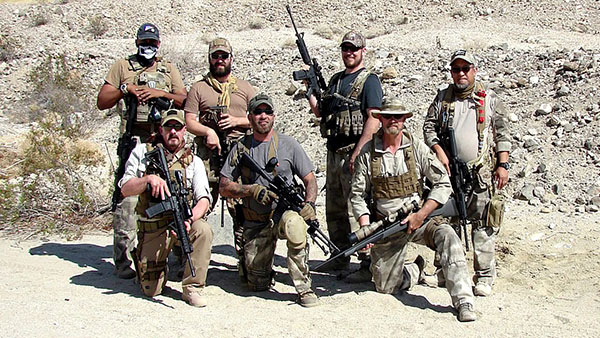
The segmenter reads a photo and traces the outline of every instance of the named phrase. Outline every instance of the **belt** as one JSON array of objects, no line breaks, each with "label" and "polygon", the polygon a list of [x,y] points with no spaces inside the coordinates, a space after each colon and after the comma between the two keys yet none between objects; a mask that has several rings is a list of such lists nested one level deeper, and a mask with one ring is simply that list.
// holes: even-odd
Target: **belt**
[{"label": "belt", "polygon": [[154,232],[169,225],[171,221],[170,219],[162,219],[158,220],[154,220],[150,221],[138,220],[138,231],[143,232]]}]

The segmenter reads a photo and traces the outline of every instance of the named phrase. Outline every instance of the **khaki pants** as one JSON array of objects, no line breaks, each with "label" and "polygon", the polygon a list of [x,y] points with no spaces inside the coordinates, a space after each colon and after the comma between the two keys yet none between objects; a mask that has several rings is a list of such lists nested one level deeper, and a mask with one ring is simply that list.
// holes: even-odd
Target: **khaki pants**
[{"label": "khaki pants", "polygon": [[[281,228],[288,213],[293,213],[296,220],[294,224],[289,225],[298,229],[304,229],[304,237],[307,237],[306,231],[307,225],[297,213],[293,211],[286,211],[282,217],[282,220],[275,226],[271,220],[264,227],[252,228],[245,228],[243,234],[245,243],[244,248],[244,262],[247,275],[247,280],[249,288],[259,291],[269,289],[272,279],[272,268],[277,239],[287,239]],[[287,265],[288,271],[297,292],[301,294],[307,291],[311,290],[311,279],[308,264],[309,248],[307,244],[300,248],[293,248],[288,240]]]},{"label": "khaki pants", "polygon": [[[168,273],[167,258],[171,249],[177,240],[165,226],[153,232],[138,232],[138,239],[139,243],[136,252],[137,259],[136,268],[142,291],[145,295],[152,297],[160,294],[168,278]],[[210,263],[211,247],[213,236],[213,232],[209,224],[205,220],[201,219],[193,223],[189,232],[190,244],[194,251],[190,254],[195,270],[196,277],[191,276],[191,271],[188,263],[186,261],[182,282],[183,289],[190,287],[203,287],[206,282],[207,271]]]},{"label": "khaki pants", "polygon": [[404,265],[407,242],[412,242],[428,246],[436,251],[436,258],[442,266],[442,270],[446,279],[446,287],[452,299],[452,303],[456,307],[463,303],[473,303],[473,295],[465,258],[461,242],[454,230],[447,224],[437,225],[429,221],[410,235],[405,232],[400,232],[375,244],[371,249],[371,269],[376,290],[382,293],[394,293],[399,290],[408,290],[418,282],[419,270],[414,263]]},{"label": "khaki pants", "polygon": [[118,204],[116,209],[113,214],[113,258],[116,270],[121,271],[131,266],[132,261],[128,254],[135,247],[136,233],[137,215],[135,209],[138,200],[138,196],[131,196],[125,198]]}]

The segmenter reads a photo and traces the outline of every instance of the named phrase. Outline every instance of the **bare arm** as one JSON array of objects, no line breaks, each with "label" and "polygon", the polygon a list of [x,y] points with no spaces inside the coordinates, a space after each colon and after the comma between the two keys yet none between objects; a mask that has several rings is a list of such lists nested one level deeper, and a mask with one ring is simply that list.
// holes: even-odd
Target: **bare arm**
[{"label": "bare arm", "polygon": [[220,180],[219,188],[219,192],[223,197],[230,198],[237,198],[252,197],[253,195],[251,191],[251,185],[244,185],[236,183],[225,177],[221,175]]},{"label": "bare arm", "polygon": [[428,199],[423,205],[421,209],[420,208],[418,212],[410,214],[409,216],[402,221],[402,225],[408,223],[408,227],[407,232],[409,234],[421,227],[423,224],[423,222],[428,215],[440,205],[436,200]]},{"label": "bare arm", "polygon": [[218,136],[216,132],[211,128],[204,125],[196,120],[196,113],[186,111],[185,113],[186,127],[189,132],[197,136],[206,137],[206,144],[209,149],[217,149],[219,154],[221,150],[220,141]]},{"label": "bare arm", "polygon": [[316,97],[313,95],[311,95],[308,100],[309,101],[309,105],[311,109],[311,110],[315,115],[316,117],[320,118],[321,116]]},{"label": "bare arm", "polygon": [[363,132],[351,156],[349,164],[351,174],[354,170],[354,164],[355,160],[363,146],[372,139],[374,133],[375,133],[379,130],[380,124],[379,120],[372,115],[372,111],[379,111],[379,108],[370,108],[366,110],[368,116],[363,129]]},{"label": "bare arm", "polygon": [[121,188],[121,192],[124,197],[139,195],[145,191],[149,185],[152,191],[152,196],[157,198],[159,197],[164,200],[165,196],[170,196],[170,193],[166,183],[163,179],[156,175],[148,175],[141,177],[134,177],[128,180]]},{"label": "bare arm", "polygon": [[123,94],[119,88],[116,88],[109,83],[105,82],[101,88],[97,98],[97,105],[98,109],[102,110],[112,108],[123,96]]},{"label": "bare arm", "polygon": [[313,172],[311,172],[301,179],[302,180],[306,188],[305,195],[305,201],[314,203],[316,200],[318,188],[315,176]]}]

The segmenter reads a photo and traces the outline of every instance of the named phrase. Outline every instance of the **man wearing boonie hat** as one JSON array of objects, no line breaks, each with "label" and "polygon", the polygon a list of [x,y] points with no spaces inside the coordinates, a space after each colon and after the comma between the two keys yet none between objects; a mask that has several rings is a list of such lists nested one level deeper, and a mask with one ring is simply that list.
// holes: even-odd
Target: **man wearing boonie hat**
[{"label": "man wearing boonie hat", "polygon": [[[411,242],[426,245],[436,251],[448,281],[447,286],[460,321],[472,321],[476,319],[473,309],[473,297],[465,259],[460,240],[452,227],[446,224],[439,225],[431,221],[424,223],[425,218],[440,205],[446,203],[452,190],[448,175],[441,164],[427,146],[420,140],[414,138],[404,127],[405,121],[414,114],[408,110],[397,100],[388,100],[384,102],[381,110],[373,114],[381,122],[382,128],[362,149],[356,161],[351,190],[352,210],[361,227],[369,225],[371,219],[381,220],[387,217],[394,217],[402,206],[415,201],[423,204],[419,210],[406,216],[404,222],[408,224],[407,232],[400,232],[373,244],[371,248],[371,269],[373,281],[378,292],[391,294],[401,290],[407,290],[419,282],[425,262],[419,255],[414,263],[404,265],[407,243]],[[422,188],[425,177],[432,183],[432,187],[424,202]],[[371,211],[365,199],[368,195],[372,196],[373,206]]]},{"label": "man wearing boonie hat", "polygon": [[[138,50],[135,54],[118,60],[113,64],[108,73],[97,97],[97,107],[102,110],[111,108],[119,103],[117,110],[121,118],[119,145],[117,149],[117,155],[119,159],[119,168],[115,174],[115,184],[121,179],[122,169],[136,143],[146,143],[155,132],[161,119],[158,114],[149,114],[153,111],[152,107],[160,107],[172,104],[176,107],[181,107],[187,94],[179,71],[175,65],[156,55],[160,45],[160,37],[158,27],[150,23],[144,23],[138,29],[135,42]],[[135,278],[135,272],[131,267],[131,260],[128,254],[135,246],[135,236],[136,218],[134,209],[138,199],[134,197],[124,199],[116,185],[113,197],[113,225],[114,233],[113,256],[115,267],[115,274],[120,278]],[[158,100],[162,101],[164,105],[157,105]]]},{"label": "man wearing boonie hat", "polygon": [[146,296],[153,297],[161,293],[168,278],[167,256],[178,239],[170,230],[169,225],[173,220],[173,215],[167,211],[152,218],[147,217],[145,210],[163,200],[170,193],[161,172],[148,161],[146,154],[157,147],[163,147],[171,177],[175,176],[175,170],[183,173],[185,188],[192,190],[187,202],[191,204],[192,217],[185,220],[192,249],[190,255],[195,271],[194,277],[189,264],[185,265],[182,281],[182,298],[192,306],[203,307],[207,305],[207,297],[203,293],[210,259],[213,231],[205,219],[211,201],[205,169],[202,160],[191,153],[191,149],[184,143],[186,130],[184,112],[176,109],[169,109],[163,115],[158,137],[153,144],[138,144],[134,149],[126,164],[125,174],[119,183],[124,196],[133,196],[139,198],[136,209],[138,215],[137,226],[138,245],[134,252],[134,257],[138,280],[142,291]]},{"label": "man wearing boonie hat", "polygon": [[[311,307],[319,304],[316,294],[312,291],[310,274],[308,265],[309,247],[307,243],[307,220],[316,219],[315,210],[315,203],[317,192],[317,185],[313,166],[309,158],[300,145],[294,138],[276,132],[273,128],[275,117],[275,108],[270,97],[265,94],[257,94],[249,103],[249,119],[254,133],[241,138],[233,147],[221,171],[220,192],[223,197],[242,199],[242,213],[244,217],[243,230],[243,264],[238,268],[243,269],[246,284],[251,291],[266,291],[272,286],[274,273],[272,266],[277,239],[286,239],[287,249],[287,265],[289,274],[298,295],[298,303],[304,307]],[[293,182],[294,175],[301,178],[305,186],[304,205],[300,212],[285,209],[283,204],[277,202],[277,195],[269,189],[269,182],[242,164],[240,158],[245,153],[253,158],[263,169],[270,159],[275,158],[280,162],[273,170],[273,174]]]},{"label": "man wearing boonie hat", "polygon": [[[321,136],[327,139],[326,215],[328,233],[333,243],[340,248],[349,246],[348,233],[358,230],[358,226],[349,209],[350,182],[355,159],[361,148],[379,128],[379,121],[371,115],[380,109],[383,92],[378,77],[365,68],[364,59],[366,52],[366,41],[363,35],[356,31],[350,31],[343,36],[340,43],[341,55],[345,69],[332,77],[320,103],[312,95],[308,100],[314,114],[321,119]],[[363,263],[359,272],[351,275],[358,282],[370,279],[368,257],[368,250],[359,252],[359,258]],[[335,270],[345,270],[349,268],[350,257],[340,259],[331,267]]]},{"label": "man wearing boonie hat", "polygon": [[[448,172],[450,172],[448,153],[449,146],[447,138],[449,128],[453,128],[458,158],[465,163],[472,177],[472,186],[465,188],[468,193],[465,200],[471,202],[467,207],[467,218],[471,225],[471,234],[474,256],[475,285],[474,292],[476,296],[487,296],[491,294],[494,281],[496,277],[495,246],[495,239],[502,221],[504,206],[504,197],[499,191],[508,183],[509,155],[511,148],[511,138],[508,128],[505,108],[494,91],[485,87],[483,83],[476,80],[477,68],[476,60],[472,54],[465,50],[457,50],[450,58],[450,74],[454,83],[441,86],[429,108],[423,127],[424,138],[426,143],[435,153]],[[467,234],[462,235],[468,238]]]},{"label": "man wearing boonie hat", "polygon": [[[187,97],[185,108],[188,131],[197,136],[195,139],[197,155],[204,161],[209,179],[209,184],[213,200],[212,210],[218,198],[218,184],[221,167],[232,145],[250,129],[250,124],[247,117],[248,103],[257,92],[250,83],[234,76],[231,72],[234,58],[232,46],[227,39],[218,37],[210,42],[208,48],[208,55],[209,71],[202,79],[193,85]],[[241,247],[243,246],[239,218],[236,214],[237,207],[234,200],[227,200],[228,213],[232,216],[236,251],[238,257],[242,257]]]}]

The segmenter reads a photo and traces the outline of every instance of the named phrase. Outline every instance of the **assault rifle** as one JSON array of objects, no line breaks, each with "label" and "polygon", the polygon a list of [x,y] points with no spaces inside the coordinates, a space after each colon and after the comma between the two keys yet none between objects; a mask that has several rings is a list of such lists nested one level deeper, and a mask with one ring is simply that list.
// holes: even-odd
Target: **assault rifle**
[{"label": "assault rifle", "polygon": [[[416,200],[411,200],[402,205],[396,214],[391,215],[384,219],[370,224],[361,228],[355,232],[349,234],[348,238],[351,245],[347,248],[332,256],[325,261],[315,266],[314,271],[323,271],[333,262],[342,257],[348,257],[366,246],[391,236],[399,232],[404,231],[408,228],[408,223],[402,225],[402,221],[411,213],[418,211],[419,207]],[[423,224],[433,217],[438,216],[451,217],[457,214],[455,203],[453,199],[449,199],[447,203],[439,207],[435,210],[424,220]]]},{"label": "assault rifle", "polygon": [[165,196],[165,199],[159,203],[146,209],[145,212],[148,218],[152,218],[162,213],[169,211],[173,215],[173,220],[168,226],[175,232],[177,237],[180,242],[183,253],[186,255],[192,275],[195,277],[195,270],[190,255],[193,250],[190,244],[190,240],[186,228],[185,221],[192,218],[192,212],[186,198],[189,192],[185,187],[182,174],[180,170],[175,171],[175,176],[176,182],[173,182],[169,174],[169,170],[163,147],[159,144],[155,149],[149,152],[145,156],[151,166],[160,172],[160,177],[165,180],[171,196]]},{"label": "assault rifle", "polygon": [[[278,160],[274,157],[270,159],[264,169],[260,167],[256,161],[246,153],[242,153],[241,164],[245,166],[262,177],[270,183],[268,189],[276,193],[279,198],[279,205],[286,210],[290,210],[300,212],[304,203],[304,198],[286,178],[280,175],[276,175],[273,177],[266,172],[271,172],[278,164]],[[308,229],[307,231],[313,240],[326,255],[330,252],[333,254],[339,250],[333,242],[323,233],[317,220],[307,220]]]},{"label": "assault rifle", "polygon": [[450,171],[450,179],[456,202],[456,206],[458,213],[460,229],[458,229],[459,237],[461,232],[460,228],[462,228],[462,233],[464,234],[464,238],[466,251],[469,251],[469,243],[467,231],[467,211],[466,200],[468,193],[472,185],[472,175],[466,163],[459,158],[457,149],[454,130],[452,127],[448,127],[440,136],[441,142],[448,155]]},{"label": "assault rifle", "polygon": [[125,172],[125,165],[132,151],[136,145],[136,141],[133,137],[132,131],[134,122],[135,122],[137,111],[137,99],[132,95],[125,96],[127,110],[126,111],[127,120],[125,133],[119,138],[117,149],[117,154],[119,161],[119,165],[115,173],[114,182],[114,189],[111,201],[112,202],[111,211],[115,211],[118,204],[122,199],[121,190],[118,184]]},{"label": "assault rifle", "polygon": [[301,81],[308,80],[308,88],[306,93],[306,97],[309,98],[311,94],[315,96],[320,106],[322,91],[326,90],[326,83],[321,72],[322,67],[318,64],[316,59],[311,59],[303,37],[305,33],[299,33],[296,27],[289,4],[285,5],[295,31],[296,38],[296,42],[298,49],[303,61],[310,68],[307,70],[301,70],[295,71],[292,73],[294,81]]}]

